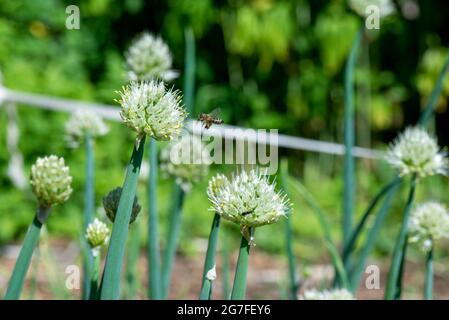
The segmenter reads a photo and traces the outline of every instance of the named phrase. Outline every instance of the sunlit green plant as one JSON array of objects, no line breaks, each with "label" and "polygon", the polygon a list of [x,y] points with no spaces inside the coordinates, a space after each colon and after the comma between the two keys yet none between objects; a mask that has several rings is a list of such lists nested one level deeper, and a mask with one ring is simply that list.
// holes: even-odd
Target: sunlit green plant
[{"label": "sunlit green plant", "polygon": [[410,189],[402,220],[402,225],[397,238],[390,267],[385,294],[385,299],[400,299],[402,288],[402,278],[407,247],[407,240],[410,214],[413,203],[417,181],[425,177],[440,174],[447,174],[449,164],[445,153],[441,152],[435,138],[428,134],[424,129],[417,127],[412,127],[405,130],[394,142],[391,146],[386,158],[390,165],[396,169],[400,176],[411,176]]},{"label": "sunlit green plant", "polygon": [[38,201],[37,211],[32,223],[29,228],[23,243],[23,245],[18,257],[6,292],[5,299],[12,300],[19,299],[34,250],[37,244],[42,226],[49,216],[52,206],[64,203],[69,197],[72,192],[72,177],[70,176],[69,167],[66,166],[63,158],[58,158],[55,154],[37,159],[36,163],[32,166],[31,171],[30,183],[34,194]]},{"label": "sunlit green plant", "polygon": [[111,238],[105,265],[101,293],[101,299],[119,299],[120,277],[126,242],[134,198],[136,193],[137,183],[143,156],[145,137],[149,136],[157,140],[170,140],[176,137],[180,132],[186,117],[186,113],[180,103],[180,96],[178,92],[166,89],[163,82],[153,80],[149,81],[134,82],[124,87],[120,93],[121,97],[119,101],[121,108],[120,115],[127,126],[137,133],[136,140],[124,183],[112,231]]},{"label": "sunlit green plant", "polygon": [[90,284],[91,282],[89,299],[94,300],[98,299],[99,295],[99,287],[98,283],[100,270],[101,256],[101,247],[107,244],[109,240],[110,231],[106,224],[97,219],[96,219],[88,225],[85,236],[88,243],[91,249],[91,252],[94,260],[91,267],[90,274]]}]

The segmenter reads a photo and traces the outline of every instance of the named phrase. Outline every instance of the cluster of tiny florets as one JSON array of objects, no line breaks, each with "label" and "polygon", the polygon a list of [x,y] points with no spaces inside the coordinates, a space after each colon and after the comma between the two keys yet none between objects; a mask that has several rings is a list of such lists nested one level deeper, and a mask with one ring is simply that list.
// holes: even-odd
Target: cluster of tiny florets
[{"label": "cluster of tiny florets", "polygon": [[67,135],[67,139],[70,145],[74,147],[78,146],[80,141],[87,135],[92,137],[96,137],[105,135],[109,131],[108,127],[105,123],[101,117],[92,112],[86,111],[75,111],[66,123],[65,127]]},{"label": "cluster of tiny florets", "polygon": [[161,151],[161,170],[166,174],[175,178],[177,183],[182,187],[184,191],[189,191],[193,184],[198,182],[207,175],[211,159],[208,151],[200,139],[192,135],[183,135],[179,140],[172,143],[166,148]]},{"label": "cluster of tiny florets", "polygon": [[207,193],[208,197],[212,204],[212,210],[218,213],[222,218],[239,224],[243,229],[256,227],[277,222],[282,217],[286,215],[289,205],[285,195],[276,192],[275,185],[268,181],[268,177],[255,170],[249,172],[243,171],[229,180],[224,175],[217,175],[210,181]]},{"label": "cluster of tiny florets", "polygon": [[405,130],[394,142],[390,147],[386,157],[391,166],[398,170],[400,176],[404,176],[412,174],[416,174],[419,178],[440,174],[446,175],[448,170],[448,161],[445,153],[440,150],[435,138],[430,135],[426,130],[418,127],[410,127]]},{"label": "cluster of tiny florets", "polygon": [[176,78],[177,72],[171,70],[172,64],[172,55],[166,43],[159,37],[149,33],[143,33],[133,41],[125,55],[128,73],[128,77],[131,81],[160,79],[166,81]]},{"label": "cluster of tiny florets", "polygon": [[437,202],[430,201],[419,205],[412,211],[409,223],[409,241],[412,243],[416,243],[422,251],[427,252],[433,248],[434,242],[442,238],[449,238],[449,214],[447,208],[443,205]]},{"label": "cluster of tiny florets", "polygon": [[121,97],[119,101],[121,108],[120,115],[127,126],[138,133],[138,137],[142,137],[146,135],[150,136],[157,140],[171,140],[180,134],[185,119],[187,115],[181,103],[181,97],[178,91],[173,91],[166,88],[163,82],[159,81],[144,81],[140,82],[134,82],[124,87],[120,93]]},{"label": "cluster of tiny florets", "polygon": [[71,182],[72,184],[72,177],[70,176],[69,167],[65,166],[65,162],[63,158],[58,158],[55,154],[37,159],[36,163],[31,168],[30,182],[33,192],[37,198],[41,206],[46,207],[63,203],[67,200],[72,192]]},{"label": "cluster of tiny florets", "polygon": [[91,248],[94,249],[104,245],[108,243],[110,234],[110,230],[106,224],[102,222],[98,219],[95,219],[93,222],[88,225],[86,232],[86,238]]}]

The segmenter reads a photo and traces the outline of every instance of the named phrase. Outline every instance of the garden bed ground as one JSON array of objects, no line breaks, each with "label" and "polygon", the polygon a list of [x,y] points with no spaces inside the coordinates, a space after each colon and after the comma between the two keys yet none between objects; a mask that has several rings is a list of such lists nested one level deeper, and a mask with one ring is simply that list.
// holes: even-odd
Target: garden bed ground
[{"label": "garden bed ground", "polygon": [[[65,270],[68,265],[76,265],[79,252],[75,244],[64,241],[58,241],[49,246],[41,247],[41,251],[34,259],[29,271],[25,289],[22,298],[27,299],[31,298],[40,299],[79,299],[81,290],[69,290],[65,288],[66,275]],[[287,276],[285,258],[271,255],[263,252],[256,247],[251,254],[247,297],[251,299],[280,299],[285,297],[287,293]],[[194,256],[177,256],[174,268],[174,275],[169,299],[196,299],[200,288],[200,282],[203,265],[203,254],[199,253]],[[404,298],[409,299],[421,299],[422,274],[420,266],[414,263],[408,262],[406,268],[404,283]],[[305,272],[308,276],[303,283],[303,288],[309,288],[330,282],[332,275],[332,267],[324,262],[320,264],[308,265]],[[11,245],[0,248],[0,291],[3,292],[15,261],[20,246]],[[358,294],[358,299],[383,299],[383,290],[388,264],[388,260],[376,262],[381,272],[381,289],[377,290],[373,289],[369,290],[362,285]],[[449,273],[445,270],[438,270],[438,264],[435,276],[435,299],[449,299]],[[146,287],[146,265],[145,252],[141,251],[138,267],[140,279],[140,286],[138,290],[138,299],[144,299]],[[214,286],[213,299],[222,298],[222,282],[221,261],[217,260],[217,271],[218,277]],[[235,253],[231,257],[231,282],[233,277],[232,271],[237,258]],[[30,281],[30,274],[37,274],[36,282]]]}]

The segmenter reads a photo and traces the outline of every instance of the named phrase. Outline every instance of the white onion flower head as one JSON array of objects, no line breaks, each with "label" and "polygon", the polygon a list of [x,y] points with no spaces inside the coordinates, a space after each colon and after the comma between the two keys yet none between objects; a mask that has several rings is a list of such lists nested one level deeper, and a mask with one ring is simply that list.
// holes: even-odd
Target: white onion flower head
[{"label": "white onion flower head", "polygon": [[130,81],[160,79],[166,81],[174,80],[178,74],[176,71],[171,70],[173,59],[169,48],[165,42],[159,37],[147,32],[145,32],[136,38],[132,43],[125,55],[128,72],[128,77]]},{"label": "white onion flower head", "polygon": [[350,0],[349,3],[350,7],[359,15],[362,17],[366,17],[373,13],[371,9],[374,6],[379,9],[379,13],[380,19],[394,14],[396,10],[394,4],[391,0]]},{"label": "white onion flower head", "polygon": [[409,224],[409,242],[418,244],[418,245],[423,252],[428,252],[433,248],[434,242],[442,238],[449,238],[449,214],[447,208],[443,205],[437,202],[430,201],[417,206],[411,213]]},{"label": "white onion flower head", "polygon": [[68,121],[66,122],[65,127],[69,144],[74,147],[78,146],[80,141],[87,135],[88,135],[94,138],[100,136],[102,136],[108,133],[109,129],[103,119],[94,113],[89,111],[77,110],[79,111],[74,112]]},{"label": "white onion flower head", "polygon": [[435,138],[430,135],[426,130],[418,127],[409,127],[394,141],[389,150],[386,157],[387,162],[393,167],[398,170],[400,176],[404,176],[412,174],[416,174],[420,178],[439,174],[446,175],[448,170],[448,161],[446,157],[446,153],[441,151],[437,143]]},{"label": "white onion flower head", "polygon": [[171,143],[161,152],[161,169],[166,175],[174,177],[177,183],[186,192],[191,189],[192,185],[200,181],[208,174],[209,166],[212,161],[208,151],[202,141],[197,136],[185,134],[187,135],[182,135],[180,139]]},{"label": "white onion flower head", "polygon": [[277,222],[281,217],[285,216],[288,210],[289,203],[285,196],[275,191],[275,185],[270,183],[267,176],[262,174],[257,170],[252,170],[248,172],[243,170],[240,174],[233,176],[232,180],[228,180],[224,175],[217,175],[210,181],[207,193],[208,197],[212,204],[212,210],[219,214],[223,219],[231,221],[240,225],[244,235],[249,228],[253,228]]},{"label": "white onion flower head", "polygon": [[172,140],[180,134],[185,119],[187,115],[185,110],[181,104],[181,97],[178,91],[174,91],[166,88],[163,82],[153,80],[151,81],[133,82],[123,88],[120,93],[121,97],[119,101],[121,108],[120,115],[127,126],[138,133],[138,141],[145,135],[152,137],[157,140]]},{"label": "white onion flower head", "polygon": [[69,197],[73,190],[71,186],[72,181],[72,177],[70,176],[69,167],[65,166],[64,158],[58,158],[55,154],[37,159],[36,163],[31,168],[30,184],[33,192],[37,198],[40,205],[45,208],[48,208],[54,205],[60,204],[68,200]]},{"label": "white onion flower head", "polygon": [[107,244],[109,240],[110,234],[110,230],[107,225],[96,218],[93,222],[88,225],[86,232],[86,238],[90,246],[93,250],[97,255],[99,247]]},{"label": "white onion flower head", "polygon": [[355,300],[355,298],[353,294],[347,290],[345,289],[339,289],[327,290],[319,291],[315,289],[312,289],[305,291],[303,295],[301,296],[301,300]]}]

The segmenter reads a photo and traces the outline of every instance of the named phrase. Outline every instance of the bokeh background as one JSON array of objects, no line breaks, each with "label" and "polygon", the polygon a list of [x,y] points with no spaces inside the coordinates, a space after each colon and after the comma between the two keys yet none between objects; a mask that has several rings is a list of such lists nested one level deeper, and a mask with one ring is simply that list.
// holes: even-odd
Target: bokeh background
[{"label": "bokeh background", "polygon": [[[175,68],[181,72],[173,86],[182,89],[185,52],[184,29],[193,28],[196,46],[195,101],[192,117],[220,106],[225,123],[253,128],[278,129],[280,133],[320,140],[341,142],[343,137],[343,69],[354,37],[363,22],[349,7],[347,1],[263,0],[174,0],[160,1],[126,0],[122,1],[104,0],[63,1],[59,0],[0,1],[0,66],[3,86],[14,90],[116,105],[117,91],[126,82],[123,53],[135,36],[144,31],[160,34],[172,50]],[[415,123],[433,88],[448,51],[449,39],[449,5],[447,1],[395,0],[396,14],[381,21],[381,29],[365,33],[356,73],[356,145],[385,151],[388,143],[406,126]],[[74,192],[70,202],[54,210],[47,226],[54,244],[66,249],[81,236],[84,176],[84,153],[69,148],[64,138],[64,126],[68,114],[40,110],[19,104],[20,151],[24,154],[25,174],[37,157],[48,154],[64,156],[74,176]],[[328,215],[336,241],[341,244],[340,221],[342,209],[342,157],[282,149],[279,155],[288,159],[290,174],[304,184]],[[6,260],[9,246],[21,241],[34,213],[35,201],[30,191],[16,188],[6,174],[10,155],[6,146],[7,114],[0,108],[0,260]],[[96,142],[96,205],[110,189],[121,184],[134,135],[120,123],[110,123],[111,132]],[[177,269],[190,262],[202,269],[204,243],[210,227],[211,214],[205,192],[207,180],[195,187],[187,199]],[[299,196],[291,194],[295,212],[292,217],[296,239],[294,248],[302,276],[307,279],[318,273],[317,265],[324,266],[330,262],[322,241],[322,234],[315,216]],[[283,228],[281,224],[265,227],[258,232],[257,265],[267,266],[263,277],[270,279],[270,270],[276,273],[269,288],[252,294],[256,298],[281,297],[286,278]],[[357,160],[357,215],[361,213],[377,190],[394,174],[381,160]],[[389,265],[386,257],[392,250],[401,210],[406,194],[406,189],[400,191],[377,244],[374,260],[381,265]],[[445,81],[433,126],[442,146],[449,144],[449,79]],[[418,201],[430,198],[447,202],[447,178],[431,178],[418,191]],[[170,200],[172,182],[161,175],[158,191],[163,240]],[[444,242],[438,249],[436,271],[443,284],[449,280],[449,250]],[[71,4],[79,5],[81,14],[81,29],[67,30],[65,7]],[[139,189],[144,208],[140,223],[143,245],[146,237],[145,190]],[[12,261],[0,265],[0,290],[5,287]],[[233,253],[238,247],[238,230],[228,226],[230,249]],[[410,270],[421,269],[422,256],[411,248]],[[405,290],[412,297],[418,291],[423,280],[419,278]],[[194,289],[187,287],[181,293],[188,297]],[[230,168],[214,167],[211,172],[222,171]],[[437,298],[449,293],[443,291],[435,293]],[[64,269],[56,267],[55,272],[64,275]]]}]

